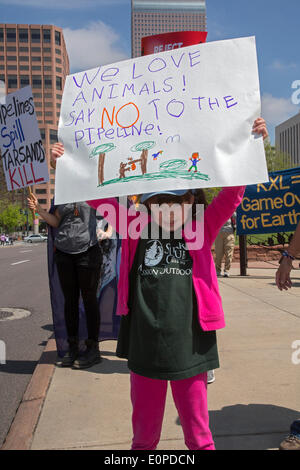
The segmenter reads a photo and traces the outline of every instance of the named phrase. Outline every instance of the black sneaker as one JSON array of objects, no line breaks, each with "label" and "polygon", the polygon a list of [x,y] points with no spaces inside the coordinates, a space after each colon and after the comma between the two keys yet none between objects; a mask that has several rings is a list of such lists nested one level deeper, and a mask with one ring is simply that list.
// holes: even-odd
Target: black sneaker
[{"label": "black sneaker", "polygon": [[78,357],[79,353],[78,338],[70,338],[68,339],[69,345],[69,349],[63,358],[58,360],[56,363],[56,366],[61,367],[72,367],[74,363]]},{"label": "black sneaker", "polygon": [[101,362],[102,360],[99,349],[99,345],[98,341],[90,340],[86,340],[86,344],[87,348],[81,356],[77,358],[73,365],[73,369],[86,369],[91,367]]}]

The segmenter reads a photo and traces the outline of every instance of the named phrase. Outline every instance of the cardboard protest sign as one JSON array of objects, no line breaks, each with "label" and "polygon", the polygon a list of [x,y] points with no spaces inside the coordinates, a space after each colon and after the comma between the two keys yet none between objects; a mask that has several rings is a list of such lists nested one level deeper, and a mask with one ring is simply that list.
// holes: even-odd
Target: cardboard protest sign
[{"label": "cardboard protest sign", "polygon": [[1,153],[6,180],[8,190],[15,190],[32,185],[46,183],[49,179],[48,168],[45,154],[36,117],[31,87],[29,86],[17,91],[2,98],[0,102],[0,143]]},{"label": "cardboard protest sign", "polygon": [[244,185],[267,181],[268,177],[262,138],[251,134],[253,122],[260,114],[260,98],[255,38],[251,37],[196,45],[141,57],[69,76],[65,84],[59,127],[59,139],[65,145],[65,155],[57,163],[55,200],[56,204],[169,189]]}]

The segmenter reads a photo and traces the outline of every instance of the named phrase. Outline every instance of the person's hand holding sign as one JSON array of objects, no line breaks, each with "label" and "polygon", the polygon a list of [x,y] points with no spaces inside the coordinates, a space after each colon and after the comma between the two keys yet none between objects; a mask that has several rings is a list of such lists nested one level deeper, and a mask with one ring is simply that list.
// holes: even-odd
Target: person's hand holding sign
[{"label": "person's hand holding sign", "polygon": [[51,149],[51,165],[55,170],[56,166],[56,162],[57,158],[61,157],[64,153],[64,147],[62,143],[58,142],[54,144]]},{"label": "person's hand holding sign", "polygon": [[263,118],[259,117],[261,118],[257,118],[254,122],[252,130],[254,134],[261,134],[264,140],[269,136],[266,125],[266,121]]}]

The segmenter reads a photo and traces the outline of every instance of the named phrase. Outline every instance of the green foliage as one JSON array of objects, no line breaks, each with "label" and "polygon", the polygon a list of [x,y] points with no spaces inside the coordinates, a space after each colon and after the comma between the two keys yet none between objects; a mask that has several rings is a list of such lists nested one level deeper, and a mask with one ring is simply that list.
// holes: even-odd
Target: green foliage
[{"label": "green foliage", "polygon": [[[0,205],[0,226],[3,231],[10,233],[19,229],[19,227],[26,224],[27,217],[20,205],[14,204],[10,204],[3,208],[2,209]],[[28,220],[29,218],[29,223],[32,223],[32,216],[29,210]]]},{"label": "green foliage", "polygon": [[267,165],[268,171],[270,172],[283,170],[291,168],[295,166],[290,155],[284,153],[280,151],[275,147],[271,145],[269,139],[265,139],[265,149]]}]

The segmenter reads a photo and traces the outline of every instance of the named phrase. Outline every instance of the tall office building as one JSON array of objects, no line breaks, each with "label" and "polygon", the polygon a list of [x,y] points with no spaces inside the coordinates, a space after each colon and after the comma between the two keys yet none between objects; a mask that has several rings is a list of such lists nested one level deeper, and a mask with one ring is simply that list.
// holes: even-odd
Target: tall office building
[{"label": "tall office building", "polygon": [[275,128],[275,144],[276,148],[285,154],[287,154],[291,157],[293,165],[300,165],[300,112],[294,116],[286,121],[282,123]]},{"label": "tall office building", "polygon": [[169,32],[184,31],[206,31],[206,4],[205,0],[132,0],[132,57],[137,57],[141,55],[141,41],[142,37]]},{"label": "tall office building", "polygon": [[[0,24],[0,80],[4,81],[6,93],[10,93],[20,88],[31,85],[33,92],[36,114],[49,165],[50,151],[50,145],[57,141],[57,129],[63,90],[66,77],[69,73],[69,61],[62,29],[52,25]],[[49,167],[50,181],[46,184],[34,186],[34,192],[43,208],[48,209],[54,193],[55,171]],[[1,161],[0,182],[1,199],[6,198],[10,201],[22,203],[23,208],[26,204],[26,190],[7,192]]]}]

